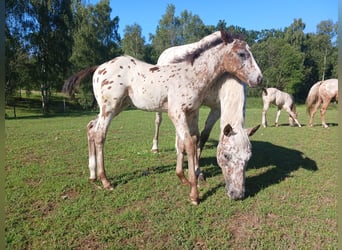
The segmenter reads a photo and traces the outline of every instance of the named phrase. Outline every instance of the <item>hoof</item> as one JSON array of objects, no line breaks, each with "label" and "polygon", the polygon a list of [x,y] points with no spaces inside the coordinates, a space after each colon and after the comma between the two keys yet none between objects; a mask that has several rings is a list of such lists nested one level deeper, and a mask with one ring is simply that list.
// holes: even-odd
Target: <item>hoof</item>
[{"label": "hoof", "polygon": [[157,149],[151,149],[151,152],[156,154],[157,153],[160,151]]},{"label": "hoof", "polygon": [[206,181],[204,176],[203,173],[200,173],[198,176],[197,180],[199,181],[197,182],[205,182]]},{"label": "hoof", "polygon": [[199,204],[198,201],[199,200],[191,200],[191,204],[197,206]]},{"label": "hoof", "polygon": [[325,124],[321,126],[324,128],[328,128],[329,126]]},{"label": "hoof", "polygon": [[97,180],[95,179],[89,178],[89,182],[92,183],[93,183]]}]

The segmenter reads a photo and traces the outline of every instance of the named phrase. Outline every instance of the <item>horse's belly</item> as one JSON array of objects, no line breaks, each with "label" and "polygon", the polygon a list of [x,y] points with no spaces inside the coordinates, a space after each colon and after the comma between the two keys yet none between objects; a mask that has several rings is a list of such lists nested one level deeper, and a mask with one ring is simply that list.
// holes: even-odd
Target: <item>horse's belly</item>
[{"label": "horse's belly", "polygon": [[137,91],[129,93],[130,98],[133,105],[139,109],[149,111],[167,111],[168,105],[168,100],[167,96],[162,94],[158,91],[148,91],[146,90],[141,92],[136,90]]}]

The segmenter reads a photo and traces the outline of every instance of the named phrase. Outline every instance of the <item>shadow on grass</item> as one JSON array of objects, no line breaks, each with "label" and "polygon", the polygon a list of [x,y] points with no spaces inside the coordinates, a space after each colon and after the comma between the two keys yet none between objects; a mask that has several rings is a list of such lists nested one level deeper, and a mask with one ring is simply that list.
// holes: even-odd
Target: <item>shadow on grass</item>
[{"label": "shadow on grass", "polygon": [[119,185],[125,184],[132,180],[143,177],[150,176],[148,175],[160,174],[171,171],[175,171],[175,165],[170,165],[166,166],[158,166],[150,167],[144,170],[141,169],[127,173],[122,174],[117,176],[109,177],[109,180],[111,184],[115,187]]},{"label": "shadow on grass", "polygon": [[[303,152],[297,150],[275,145],[271,143],[262,141],[251,141],[253,150],[252,156],[248,163],[247,170],[254,169],[266,168],[266,170],[258,175],[252,176],[246,178],[246,197],[252,197],[254,196],[263,189],[276,184],[291,176],[291,173],[301,168],[311,171],[319,170],[315,161],[305,156]],[[216,157],[200,158],[200,165],[210,165],[210,167],[201,169],[207,178],[218,175],[222,175],[221,169],[217,165]],[[220,188],[225,186],[225,183],[215,186],[204,194],[202,200],[203,201],[212,195]]]}]

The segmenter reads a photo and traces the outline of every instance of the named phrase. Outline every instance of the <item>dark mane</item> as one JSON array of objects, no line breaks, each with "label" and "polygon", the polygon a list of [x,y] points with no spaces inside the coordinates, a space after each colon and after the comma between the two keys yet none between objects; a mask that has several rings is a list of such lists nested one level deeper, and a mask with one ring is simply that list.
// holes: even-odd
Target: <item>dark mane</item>
[{"label": "dark mane", "polygon": [[204,38],[197,42],[199,44],[198,48],[193,51],[185,56],[185,60],[189,62],[192,66],[197,57],[198,58],[204,51],[205,51],[218,45],[224,42],[226,44],[231,43],[235,40],[233,39],[243,40],[241,35],[229,32],[224,31],[226,30],[221,29],[220,32],[221,36],[216,36],[215,39],[209,40],[211,41],[206,41],[208,36]]}]

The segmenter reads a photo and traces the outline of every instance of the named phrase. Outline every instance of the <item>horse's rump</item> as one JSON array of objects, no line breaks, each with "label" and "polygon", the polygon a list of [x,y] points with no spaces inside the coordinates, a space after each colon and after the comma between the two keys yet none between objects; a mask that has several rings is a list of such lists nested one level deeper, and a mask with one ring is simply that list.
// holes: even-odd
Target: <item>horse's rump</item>
[{"label": "horse's rump", "polygon": [[311,112],[315,103],[319,100],[319,88],[322,82],[323,81],[318,81],[320,82],[315,83],[311,88],[306,99],[306,103],[307,109],[308,114],[311,114]]}]

